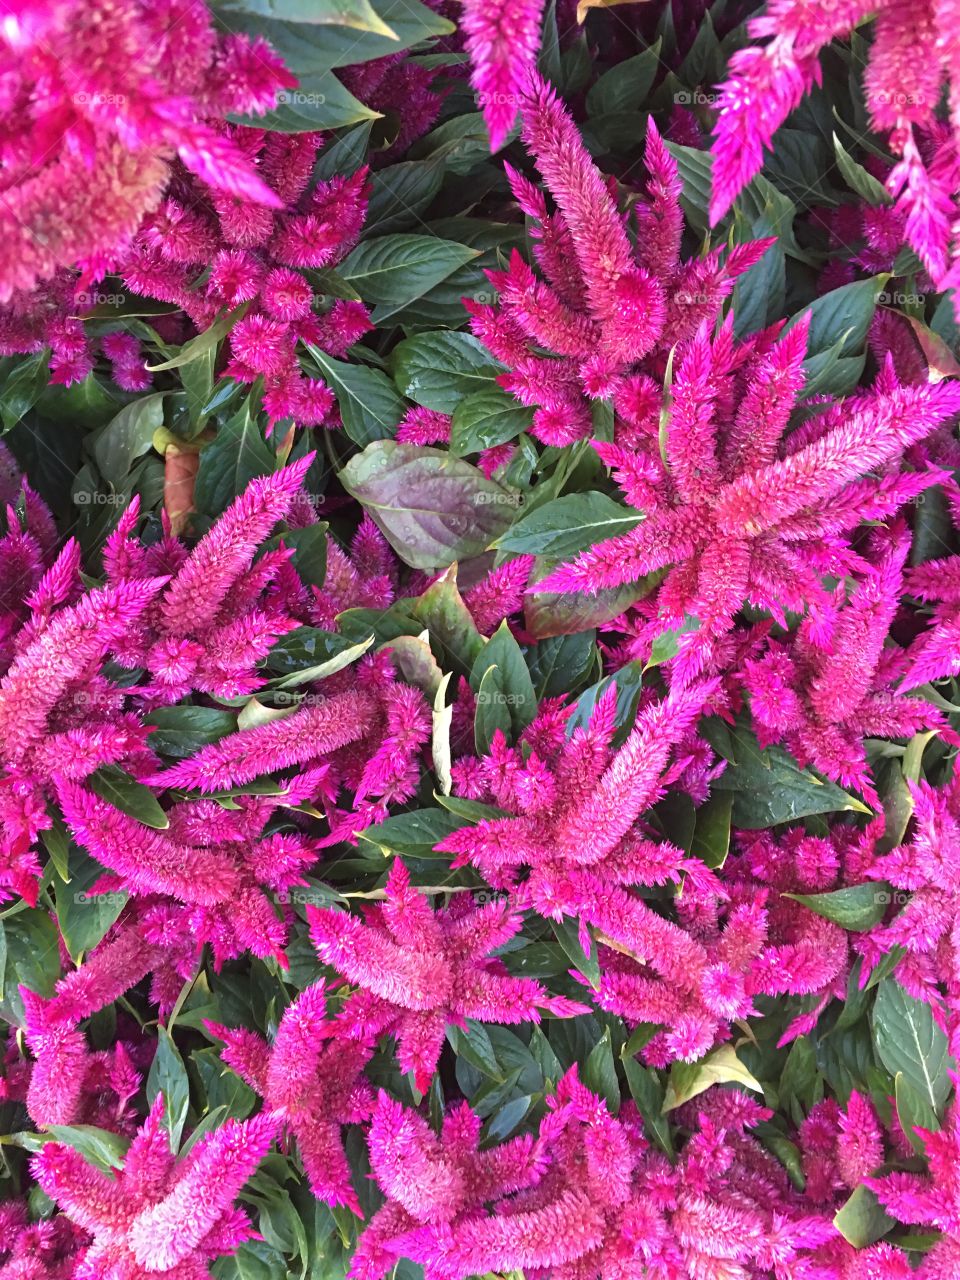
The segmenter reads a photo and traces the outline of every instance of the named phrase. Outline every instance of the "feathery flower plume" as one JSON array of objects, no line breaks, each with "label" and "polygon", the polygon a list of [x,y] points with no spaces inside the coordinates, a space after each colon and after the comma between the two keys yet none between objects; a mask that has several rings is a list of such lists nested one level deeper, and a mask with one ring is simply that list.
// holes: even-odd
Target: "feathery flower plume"
[{"label": "feathery flower plume", "polygon": [[362,1217],[341,1138],[341,1125],[369,1119],[373,1109],[373,1093],[363,1076],[363,1069],[372,1052],[369,1044],[337,1037],[337,1024],[326,1017],[326,987],[321,983],[302,991],[284,1012],[271,1047],[257,1033],[206,1023],[208,1030],[227,1044],[222,1059],[263,1097],[268,1113],[287,1127],[296,1140],[313,1195],[331,1205],[346,1205]]},{"label": "feathery flower plume", "polygon": [[[802,384],[805,330],[797,324],[765,353],[734,346],[728,324],[712,342],[704,329],[688,347],[678,371],[673,405],[666,428],[666,463],[660,460],[656,436],[639,439],[631,448],[605,444],[595,446],[603,459],[621,470],[630,501],[644,507],[647,516],[631,531],[600,543],[538,582],[536,590],[599,592],[668,568],[657,594],[660,616],[666,626],[680,626],[688,614],[698,619],[700,629],[684,638],[681,655],[694,672],[708,661],[712,643],[727,632],[747,601],[786,625],[785,612],[827,607],[830,599],[821,581],[823,573],[843,574],[863,565],[845,537],[864,520],[891,516],[904,501],[943,478],[939,470],[874,478],[864,473],[900,460],[907,448],[929,436],[960,410],[960,389],[953,383],[899,386],[888,365],[878,387],[811,420],[806,429],[782,439]],[[735,400],[736,382],[747,387],[734,412],[723,408]]]},{"label": "feathery flower plume", "polygon": [[492,150],[499,150],[513,125],[521,95],[536,63],[544,0],[492,0],[466,0],[461,23],[465,36],[465,45],[471,61],[471,82],[478,95],[478,103],[486,121]]},{"label": "feathery flower plume", "polygon": [[397,1058],[403,1071],[412,1071],[418,1088],[425,1092],[436,1068],[447,1024],[461,1025],[466,1017],[500,1023],[539,1022],[542,1009],[563,1017],[586,1011],[582,1005],[552,996],[535,980],[511,977],[502,964],[489,955],[518,933],[523,922],[507,902],[496,901],[477,908],[463,896],[446,909],[435,913],[427,898],[411,885],[406,867],[398,858],[390,869],[384,903],[369,911],[366,924],[345,912],[331,908],[307,907],[311,938],[321,959],[362,990],[347,1000],[337,1020],[349,1036],[362,1040],[389,1031],[398,1038]]},{"label": "feathery flower plume", "polygon": [[174,1274],[198,1278],[207,1274],[207,1264],[217,1257],[232,1253],[254,1234],[246,1215],[234,1207],[235,1198],[271,1147],[277,1125],[264,1114],[245,1121],[226,1120],[220,1128],[200,1138],[186,1157],[176,1160],[170,1149],[168,1132],[162,1124],[163,1100],[160,1094],[128,1150],[123,1167],[112,1176],[86,1163],[77,1151],[57,1143],[47,1143],[31,1164],[39,1185],[76,1224],[92,1234],[94,1240],[83,1257],[84,1274],[113,1276],[127,1280],[144,1275]]}]

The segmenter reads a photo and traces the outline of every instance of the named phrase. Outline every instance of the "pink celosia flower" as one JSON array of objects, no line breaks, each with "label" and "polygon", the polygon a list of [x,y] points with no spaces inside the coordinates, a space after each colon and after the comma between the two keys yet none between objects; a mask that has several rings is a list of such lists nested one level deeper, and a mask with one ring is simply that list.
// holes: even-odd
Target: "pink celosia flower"
[{"label": "pink celosia flower", "polygon": [[866,764],[863,737],[906,737],[929,725],[947,727],[942,715],[924,701],[897,693],[892,686],[903,674],[908,658],[900,651],[886,646],[888,631],[899,606],[903,568],[911,541],[905,527],[900,526],[848,596],[842,585],[824,611],[811,614],[785,644],[771,642],[767,654],[745,664],[744,681],[761,744],[784,740],[801,763],[811,763],[830,778],[861,790],[873,803],[879,803]]},{"label": "pink celosia flower", "polygon": [[636,422],[633,406],[640,362],[691,338],[703,322],[712,323],[738,275],[760,258],[770,241],[736,246],[722,263],[719,249],[689,264],[680,262],[681,218],[677,167],[650,120],[647,136],[648,201],[638,200],[634,212],[638,230],[636,250],[608,181],[591,160],[573,120],[549,88],[534,77],[522,102],[523,138],[558,208],[549,214],[544,197],[528,180],[508,166],[508,176],[521,209],[534,219],[535,254],[545,282],[514,252],[507,271],[488,272],[499,297],[494,307],[465,300],[474,333],[511,371],[498,379],[522,404],[536,407],[531,431],[548,445],[566,445],[592,430],[589,399],[612,397],[619,414]]},{"label": "pink celosia flower", "polygon": [[463,1102],[446,1113],[440,1134],[435,1134],[419,1114],[404,1108],[381,1090],[370,1126],[368,1138],[372,1171],[388,1199],[361,1235],[349,1274],[359,1280],[379,1280],[407,1251],[407,1242],[420,1224],[468,1224],[485,1203],[535,1186],[541,1178],[544,1164],[541,1148],[530,1136],[523,1136],[484,1151],[479,1150],[480,1120]]},{"label": "pink celosia flower", "polygon": [[388,1031],[398,1036],[398,1060],[403,1071],[413,1071],[418,1088],[426,1092],[438,1061],[447,1024],[461,1025],[466,1017],[497,1023],[538,1022],[543,1009],[562,1017],[585,1011],[583,1006],[551,995],[535,980],[511,977],[503,965],[489,955],[519,932],[523,919],[507,903],[496,901],[478,908],[461,896],[447,909],[435,913],[427,898],[411,885],[406,867],[398,858],[390,870],[384,903],[369,912],[366,925],[343,911],[309,906],[310,935],[321,959],[362,989],[347,1000],[337,1020],[350,1036],[363,1039]]},{"label": "pink celosia flower", "polygon": [[[724,1019],[753,1012],[741,973],[762,942],[762,932],[752,945],[717,944],[713,953],[631,891],[631,886],[677,884],[685,877],[717,898],[724,894],[712,873],[699,860],[685,856],[678,847],[650,839],[639,818],[686,766],[682,749],[711,690],[710,686],[692,689],[645,708],[622,748],[613,750],[615,691],[608,691],[598,699],[588,727],[577,729],[567,741],[563,734],[564,713],[545,704],[517,748],[507,748],[501,735],[495,735],[489,755],[479,762],[477,798],[496,804],[512,816],[485,819],[444,839],[437,847],[475,865],[491,885],[511,887],[523,865],[530,868],[521,899],[547,918],[579,917],[583,945],[589,944],[588,923],[618,950],[642,963],[644,972],[630,974],[617,988],[601,989],[600,1004],[626,1012],[624,984],[631,986],[628,1018],[661,1023],[665,1028],[659,1044],[673,1056],[693,1060],[710,1049]],[[677,763],[668,767],[676,748]]]},{"label": "pink celosia flower", "polygon": [[471,80],[489,131],[491,148],[496,151],[503,145],[516,117],[518,107],[530,73],[534,69],[539,43],[543,0],[495,0],[491,3],[483,0],[466,0],[462,20],[466,48],[471,60]]},{"label": "pink celosia flower", "polygon": [[246,1121],[227,1120],[219,1129],[201,1138],[186,1157],[176,1160],[170,1149],[169,1136],[162,1123],[163,1101],[160,1094],[128,1151],[122,1168],[114,1177],[86,1163],[76,1150],[48,1142],[32,1163],[38,1183],[75,1223],[94,1236],[83,1260],[84,1274],[110,1275],[118,1280],[139,1280],[143,1275],[174,1274],[195,1280],[208,1275],[207,1264],[214,1258],[233,1252],[254,1233],[245,1214],[233,1206],[237,1195],[270,1148],[277,1126],[265,1114]]},{"label": "pink celosia flower", "polygon": [[[675,1165],[647,1147],[639,1117],[630,1103],[616,1116],[578,1081],[575,1068],[558,1083],[535,1148],[539,1164],[536,1178],[503,1181],[493,1211],[466,1202],[461,1187],[483,1194],[482,1179],[455,1180],[449,1162],[440,1163],[440,1141],[414,1116],[405,1122],[409,1133],[402,1136],[403,1112],[394,1119],[396,1151],[383,1174],[378,1167],[379,1143],[373,1147],[375,1172],[391,1198],[361,1239],[352,1274],[366,1280],[377,1280],[399,1255],[422,1263],[430,1275],[447,1280],[485,1272],[546,1271],[562,1280],[590,1280],[615,1273],[632,1280],[653,1276],[744,1277],[751,1271],[816,1275],[818,1251],[836,1236],[830,1218],[808,1212],[777,1163],[745,1130],[772,1114],[737,1092],[715,1092],[687,1117],[692,1133]],[[420,1169],[438,1170],[428,1182]]]},{"label": "pink celosia flower", "polygon": [[210,1032],[226,1042],[223,1059],[263,1096],[268,1113],[287,1127],[296,1140],[313,1195],[332,1205],[345,1204],[360,1216],[359,1202],[351,1183],[350,1170],[341,1139],[341,1125],[368,1120],[373,1108],[373,1092],[361,1073],[372,1052],[369,1045],[337,1036],[337,1024],[326,1017],[326,989],[322,983],[304,990],[284,1012],[271,1047],[257,1033],[206,1023]]},{"label": "pink celosia flower", "polygon": [[[824,573],[844,573],[862,565],[845,537],[865,519],[881,519],[943,476],[940,470],[866,477],[868,470],[897,462],[907,447],[925,438],[960,409],[960,390],[952,383],[898,386],[888,366],[874,391],[828,410],[782,440],[801,385],[805,332],[799,324],[764,352],[736,346],[727,324],[712,342],[704,329],[689,346],[678,370],[666,433],[666,461],[660,459],[656,435],[640,437],[628,447],[598,443],[597,451],[612,466],[631,503],[644,509],[647,517],[632,531],[600,543],[537,583],[537,590],[598,592],[670,567],[656,595],[663,624],[676,627],[692,614],[701,626],[681,641],[681,660],[693,671],[708,661],[712,646],[732,625],[734,616],[747,601],[770,612],[783,625],[786,611],[828,606],[829,598],[821,580]],[[746,387],[737,405],[734,378]]]},{"label": "pink celosia flower", "polygon": [[71,5],[58,0],[47,8],[42,30],[12,18],[4,30],[0,55],[8,84],[0,119],[6,169],[0,292],[3,301],[79,261],[117,252],[136,230],[143,215],[156,207],[175,155],[208,183],[246,199],[277,207],[281,202],[217,123],[228,111],[271,109],[279,90],[297,83],[262,41],[254,45],[243,36],[218,37],[205,4],[186,9],[174,0],[147,7],[125,0],[106,9],[92,1]]}]

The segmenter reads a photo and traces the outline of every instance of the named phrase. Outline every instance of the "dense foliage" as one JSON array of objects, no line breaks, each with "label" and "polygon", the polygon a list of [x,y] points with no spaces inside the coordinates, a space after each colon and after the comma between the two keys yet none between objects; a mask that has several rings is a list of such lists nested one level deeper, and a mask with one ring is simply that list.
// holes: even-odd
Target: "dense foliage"
[{"label": "dense foliage", "polygon": [[15,0],[0,33],[0,1280],[418,1280],[908,1280],[960,1280],[960,771],[960,333],[954,307],[960,131],[958,17],[947,3],[709,0]]}]

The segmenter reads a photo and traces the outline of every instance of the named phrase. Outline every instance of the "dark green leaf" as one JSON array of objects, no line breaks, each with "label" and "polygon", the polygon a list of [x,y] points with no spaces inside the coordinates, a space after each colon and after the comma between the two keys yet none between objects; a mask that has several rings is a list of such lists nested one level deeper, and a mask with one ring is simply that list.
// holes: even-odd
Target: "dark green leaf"
[{"label": "dark green leaf", "polygon": [[164,1123],[170,1133],[173,1149],[178,1149],[189,1106],[189,1082],[186,1067],[170,1033],[161,1025],[158,1029],[158,1043],[146,1084],[147,1104],[152,1104],[158,1094],[162,1093],[164,1101]]},{"label": "dark green leaf", "polygon": [[388,377],[380,370],[356,363],[346,363],[336,360],[310,344],[306,344],[324,379],[335,393],[345,431],[356,444],[363,447],[375,441],[390,437],[406,411],[406,406]]},{"label": "dark green leaf", "polygon": [[537,701],[530,675],[519,646],[505,620],[476,657],[470,677],[470,683],[476,694],[475,738],[478,754],[485,754],[489,749],[494,730],[500,727],[509,741],[514,741],[536,716]]},{"label": "dark green leaf", "polygon": [[874,1040],[879,1058],[891,1075],[903,1074],[905,1080],[916,1092],[920,1100],[939,1115],[951,1091],[948,1069],[952,1064],[947,1052],[947,1038],[935,1021],[929,1004],[913,999],[894,978],[886,978],[879,983],[872,1015]]},{"label": "dark green leaf", "polygon": [[236,729],[236,714],[230,711],[197,706],[179,705],[155,709],[146,718],[147,725],[151,726],[150,745],[153,750],[176,759],[184,758],[193,754],[203,746],[218,740]]},{"label": "dark green leaf", "polygon": [[70,879],[68,883],[55,872],[53,881],[56,894],[57,922],[66,947],[75,964],[79,964],[82,955],[97,945],[118,917],[129,896],[124,891],[93,894],[89,892],[95,881],[106,873],[106,869],[98,863],[84,850],[71,845],[69,863]]},{"label": "dark green leaf", "polygon": [[466,333],[440,331],[415,335],[399,343],[391,354],[390,366],[400,392],[420,405],[451,415],[462,399],[470,394],[490,387],[502,368],[476,338]]},{"label": "dark green leaf", "polygon": [[[851,811],[861,813],[871,812],[861,802],[832,783],[820,779],[807,770],[801,769],[791,755],[776,746],[761,751],[753,733],[741,724],[728,729],[727,737],[735,758],[713,784],[714,791],[734,791],[732,818],[733,826],[755,830],[819,813]],[[704,725],[705,734],[712,740],[713,725],[708,722]]]},{"label": "dark green leaf", "polygon": [[834,1217],[834,1225],[846,1241],[859,1250],[877,1241],[896,1225],[894,1220],[886,1214],[875,1195],[865,1185],[859,1185]]},{"label": "dark green leaf", "polygon": [[936,1112],[930,1104],[908,1081],[903,1072],[897,1072],[895,1079],[895,1098],[897,1115],[902,1130],[918,1155],[925,1155],[925,1146],[923,1138],[915,1131],[917,1127],[930,1131],[936,1131],[940,1129],[939,1119]]},{"label": "dark green leaf", "polygon": [[642,108],[659,68],[660,40],[641,53],[621,62],[598,78],[587,93],[586,106],[588,114],[592,117],[613,113],[638,111]]},{"label": "dark green leaf", "polygon": [[420,216],[427,208],[441,187],[443,179],[443,164],[437,160],[406,161],[379,169],[371,176],[371,192],[365,229],[366,234],[379,233],[404,229],[420,222]]},{"label": "dark green leaf", "polygon": [[521,516],[500,538],[497,544],[502,550],[520,554],[543,555],[558,559],[572,558],[580,551],[598,542],[629,531],[637,526],[642,518],[641,514],[618,503],[602,492],[593,491],[568,495],[552,500]]},{"label": "dark green leaf", "polygon": [[882,919],[890,899],[889,890],[879,883],[874,882],[823,893],[808,895],[787,893],[782,896],[794,899],[824,918],[839,924],[849,931],[863,932],[871,928]]},{"label": "dark green leaf", "polygon": [[45,348],[35,353],[20,358],[0,389],[0,416],[5,430],[11,430],[36,403],[47,386],[50,378],[49,361],[49,349]]},{"label": "dark green leaf", "polygon": [[463,245],[428,235],[391,234],[362,241],[338,267],[338,274],[356,290],[365,303],[376,304],[372,317],[374,323],[381,324],[401,311],[408,304],[421,297],[463,265],[478,256],[478,251]]},{"label": "dark green leaf", "polygon": [[463,820],[450,812],[438,808],[416,810],[391,817],[380,823],[360,832],[360,840],[379,849],[385,857],[391,856],[441,857],[446,855],[435,854],[432,847],[465,825]]},{"label": "dark green leaf", "polygon": [[89,779],[87,784],[90,790],[122,812],[151,828],[162,830],[169,827],[169,819],[150,788],[138,782],[116,766],[102,766]]},{"label": "dark green leaf", "polygon": [[215,440],[201,451],[194,496],[197,509],[210,516],[220,515],[254,478],[271,474],[277,469],[277,459],[266,443],[261,429],[251,411],[249,397],[238,412],[218,428]]},{"label": "dark green leaf", "polygon": [[586,1086],[593,1092],[606,1100],[609,1111],[614,1115],[618,1114],[620,1103],[620,1092],[609,1027],[591,1052],[584,1067],[583,1080]]},{"label": "dark green leaf", "polygon": [[150,450],[155,432],[163,425],[163,393],[155,393],[135,400],[127,406],[109,423],[96,434],[93,443],[93,452],[101,475],[118,489],[126,480],[134,460]]},{"label": "dark green leaf", "polygon": [[519,405],[513,397],[494,384],[469,395],[458,404],[452,416],[450,444],[451,451],[458,456],[465,456],[513,440],[532,424],[533,410]]}]

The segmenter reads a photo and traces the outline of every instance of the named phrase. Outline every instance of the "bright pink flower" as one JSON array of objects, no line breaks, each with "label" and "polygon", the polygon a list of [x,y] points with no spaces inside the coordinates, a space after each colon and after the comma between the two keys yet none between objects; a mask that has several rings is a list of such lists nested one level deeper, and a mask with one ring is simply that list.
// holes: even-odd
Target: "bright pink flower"
[{"label": "bright pink flower", "polygon": [[535,980],[513,977],[489,953],[513,937],[521,928],[522,918],[504,901],[477,907],[461,896],[447,909],[435,913],[428,899],[410,884],[406,866],[397,858],[390,871],[384,904],[369,911],[366,925],[342,910],[308,907],[311,937],[321,959],[362,989],[346,1001],[338,1020],[349,1035],[362,1040],[389,1030],[398,1038],[398,1060],[403,1071],[414,1071],[417,1087],[426,1092],[437,1063],[448,1023],[461,1024],[466,1016],[497,1023],[539,1022],[541,1008],[565,1017],[583,1011],[583,1006],[552,996]]},{"label": "bright pink flower", "polygon": [[113,1177],[86,1163],[75,1149],[48,1142],[33,1161],[34,1174],[44,1191],[78,1224],[95,1237],[84,1258],[85,1274],[109,1274],[119,1280],[133,1280],[144,1275],[169,1274],[197,1277],[204,1275],[208,1261],[233,1251],[254,1233],[244,1213],[234,1207],[234,1200],[269,1149],[277,1127],[265,1114],[246,1121],[227,1120],[220,1128],[200,1139],[187,1156],[177,1161],[170,1150],[168,1133],[162,1123],[163,1097],[159,1094],[151,1112],[129,1149],[123,1167]]},{"label": "bright pink flower", "polygon": [[534,70],[539,43],[543,0],[492,0],[465,0],[462,22],[466,46],[471,62],[471,82],[478,95],[478,104],[486,120],[492,150],[498,150],[503,145],[517,115],[517,110],[530,73]]},{"label": "bright pink flower", "polygon": [[368,1044],[336,1037],[337,1025],[326,1017],[326,989],[322,983],[302,991],[284,1012],[271,1047],[258,1034],[207,1023],[208,1030],[227,1043],[222,1058],[263,1096],[268,1113],[288,1127],[295,1138],[314,1196],[332,1205],[345,1204],[361,1215],[341,1137],[341,1125],[367,1120],[373,1109],[373,1092],[361,1073],[372,1052]]}]

